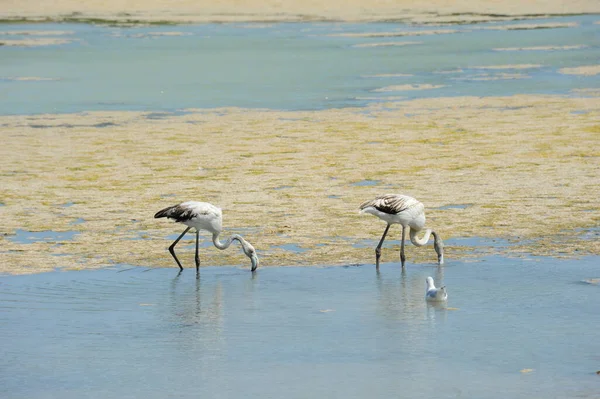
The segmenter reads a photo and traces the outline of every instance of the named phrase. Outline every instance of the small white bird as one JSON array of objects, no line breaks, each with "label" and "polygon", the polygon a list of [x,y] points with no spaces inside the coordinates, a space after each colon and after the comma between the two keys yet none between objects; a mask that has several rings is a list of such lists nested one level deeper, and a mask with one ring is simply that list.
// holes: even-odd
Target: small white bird
[{"label": "small white bird", "polygon": [[441,302],[446,301],[448,296],[444,286],[437,288],[435,286],[434,281],[432,277],[426,277],[426,289],[425,300],[432,302]]},{"label": "small white bird", "polygon": [[237,234],[234,234],[221,244],[219,237],[222,230],[222,210],[214,205],[204,202],[189,201],[162,209],[153,216],[156,218],[161,218],[166,217],[188,226],[184,231],[172,244],[169,248],[169,251],[182,271],[184,269],[175,254],[174,248],[183,236],[193,227],[196,229],[196,249],[195,256],[196,268],[198,271],[200,265],[199,254],[199,230],[205,230],[212,233],[212,240],[215,247],[219,249],[224,250],[228,248],[234,240],[239,241],[246,256],[250,258],[252,266],[252,271],[255,271],[259,264],[259,260],[254,247],[241,236]]},{"label": "small white bird", "polygon": [[427,244],[431,235],[434,237],[434,248],[437,254],[439,265],[444,264],[444,245],[440,236],[434,231],[430,229],[426,229],[423,238],[419,239],[417,235],[420,231],[424,229],[426,220],[424,210],[424,206],[421,202],[410,196],[398,194],[384,194],[361,204],[359,208],[360,213],[368,213],[374,215],[387,222],[387,226],[376,249],[376,265],[379,269],[379,260],[381,253],[381,248],[391,224],[401,224],[402,228],[402,235],[400,256],[402,267],[404,267],[405,261],[404,249],[405,245],[406,228],[410,226],[410,241],[417,247],[423,246]]}]

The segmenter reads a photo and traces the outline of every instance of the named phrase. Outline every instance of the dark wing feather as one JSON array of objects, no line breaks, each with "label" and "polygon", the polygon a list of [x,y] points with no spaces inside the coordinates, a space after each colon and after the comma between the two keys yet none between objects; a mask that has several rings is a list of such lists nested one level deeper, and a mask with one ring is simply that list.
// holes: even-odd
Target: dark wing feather
[{"label": "dark wing feather", "polygon": [[170,219],[173,219],[177,222],[184,222],[190,220],[196,216],[194,209],[186,206],[182,206],[182,203],[177,205],[168,207],[161,210],[154,215],[155,218],[161,218],[166,217]]},{"label": "dark wing feather", "polygon": [[407,209],[413,205],[417,202],[414,198],[408,196],[395,194],[385,194],[379,196],[372,200],[367,201],[360,205],[359,209],[362,210],[368,207],[373,207],[381,212],[389,214],[397,214]]}]

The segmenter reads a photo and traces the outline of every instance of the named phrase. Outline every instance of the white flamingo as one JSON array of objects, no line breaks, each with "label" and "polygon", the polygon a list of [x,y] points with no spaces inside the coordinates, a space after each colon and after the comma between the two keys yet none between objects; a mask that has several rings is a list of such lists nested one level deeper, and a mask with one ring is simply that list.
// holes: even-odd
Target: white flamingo
[{"label": "white flamingo", "polygon": [[368,213],[374,215],[387,222],[387,226],[376,249],[376,265],[379,269],[379,261],[381,254],[381,248],[391,224],[402,224],[402,230],[401,251],[400,253],[402,268],[405,264],[405,257],[404,250],[405,244],[406,228],[410,226],[410,240],[414,245],[419,247],[427,244],[431,235],[434,237],[434,248],[437,254],[438,260],[438,264],[443,264],[444,245],[440,236],[430,229],[426,229],[423,237],[420,240],[417,235],[424,228],[426,219],[424,212],[424,205],[414,198],[406,195],[396,194],[385,194],[379,196],[360,205],[360,213]]},{"label": "white flamingo", "polygon": [[200,265],[199,254],[199,230],[205,230],[212,233],[212,240],[215,247],[221,250],[227,249],[231,244],[235,240],[239,241],[246,256],[250,258],[252,266],[251,270],[255,271],[259,264],[259,260],[254,247],[241,236],[235,233],[223,243],[219,240],[219,236],[222,230],[222,210],[214,205],[204,202],[189,201],[162,209],[153,216],[156,218],[161,218],[166,217],[188,226],[183,232],[172,244],[169,248],[169,251],[177,263],[181,270],[184,270],[173,249],[183,236],[193,227],[196,229],[196,247],[195,258],[196,268],[198,271]]},{"label": "white flamingo", "polygon": [[425,297],[427,301],[434,302],[441,302],[446,301],[448,296],[444,286],[437,288],[435,286],[434,281],[432,277],[426,277],[426,293]]}]

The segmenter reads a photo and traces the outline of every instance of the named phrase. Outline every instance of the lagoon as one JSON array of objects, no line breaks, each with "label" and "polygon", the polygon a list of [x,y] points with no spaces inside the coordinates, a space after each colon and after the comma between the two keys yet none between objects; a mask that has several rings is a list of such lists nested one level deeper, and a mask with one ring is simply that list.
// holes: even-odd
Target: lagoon
[{"label": "lagoon", "polygon": [[[563,69],[595,64],[600,57],[597,16],[590,15],[518,21],[441,26],[426,26],[389,23],[352,24],[342,23],[214,24],[140,27],[123,27],[82,24],[5,24],[0,27],[1,56],[0,71],[0,115],[81,112],[99,110],[121,110],[174,112],[190,108],[236,107],[287,110],[313,110],[367,105],[371,103],[428,97],[464,96],[505,96],[517,94],[572,94],[573,90],[600,86],[598,77],[565,74]],[[22,45],[8,45],[16,40],[24,41]],[[58,44],[48,45],[48,40],[58,40]]]},{"label": "lagoon", "polygon": [[[568,260],[540,257],[509,258],[494,256],[468,261],[451,261],[444,267],[408,264],[404,272],[397,263],[383,263],[378,274],[372,264],[343,267],[280,267],[259,269],[256,274],[234,267],[205,267],[198,276],[190,269],[129,267],[123,264],[109,269],[0,277],[0,338],[2,342],[0,388],[3,397],[17,398],[196,397],[295,398],[318,397],[360,398],[419,397],[521,398],[542,397],[565,398],[596,398],[598,393],[598,341],[600,287],[589,279],[598,278],[598,256]],[[430,275],[448,287],[449,299],[446,306],[431,306],[424,301],[425,277]]]}]

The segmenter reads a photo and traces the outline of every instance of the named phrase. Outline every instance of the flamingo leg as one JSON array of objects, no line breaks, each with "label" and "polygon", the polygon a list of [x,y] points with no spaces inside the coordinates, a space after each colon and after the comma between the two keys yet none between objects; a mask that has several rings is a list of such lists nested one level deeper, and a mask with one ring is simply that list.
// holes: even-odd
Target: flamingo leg
[{"label": "flamingo leg", "polygon": [[196,243],[195,254],[195,258],[196,268],[198,272],[200,264],[199,253],[199,232],[200,231],[196,230]]},{"label": "flamingo leg", "polygon": [[175,253],[174,248],[176,245],[180,240],[188,231],[191,227],[187,227],[179,237],[173,242],[169,248],[169,251],[177,263],[181,271],[183,268]]},{"label": "flamingo leg", "polygon": [[379,261],[381,254],[381,248],[387,234],[390,227],[390,224],[388,224],[382,236],[378,245],[375,250],[376,258],[376,268],[379,269]]},{"label": "flamingo leg", "polygon": [[402,225],[402,233],[401,248],[400,255],[402,268],[404,268],[406,259],[404,250],[405,248],[405,241],[406,229],[404,225]]}]

